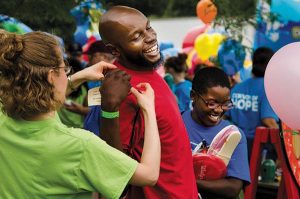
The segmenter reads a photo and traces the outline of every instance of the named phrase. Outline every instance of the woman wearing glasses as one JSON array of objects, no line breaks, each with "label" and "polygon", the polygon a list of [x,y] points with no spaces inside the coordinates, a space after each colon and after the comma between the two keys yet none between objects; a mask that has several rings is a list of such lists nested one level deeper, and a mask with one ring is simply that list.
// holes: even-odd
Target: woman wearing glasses
[{"label": "woman wearing glasses", "polygon": [[[193,110],[184,112],[182,116],[189,135],[192,151],[199,143],[204,142],[209,145],[217,134],[225,127],[231,125],[228,121],[221,119],[226,111],[233,107],[233,105],[230,99],[230,84],[227,75],[222,70],[215,67],[208,67],[199,70],[195,75],[192,84],[192,88],[191,95]],[[227,173],[225,178],[214,180],[197,180],[198,191],[201,195],[203,199],[210,198],[236,198],[244,185],[250,182],[249,170],[247,154],[247,143],[244,134],[240,132],[242,136],[241,140],[235,149],[227,166]]]},{"label": "woman wearing glasses", "polygon": [[[88,103],[87,98],[87,94],[88,88],[86,83],[84,83],[68,95],[65,102],[58,112],[59,117],[63,124],[64,124],[69,127],[82,128],[83,128],[83,125],[85,117],[89,111]],[[82,70],[81,65],[81,64],[77,59],[71,58],[65,61],[66,65],[70,64],[72,66],[72,70],[69,75],[71,75]]]},{"label": "woman wearing glasses", "polygon": [[[98,63],[67,78],[70,67],[63,62],[63,52],[56,38],[48,33],[38,32],[31,32],[20,36],[0,29],[0,161],[1,178],[0,189],[0,198],[91,198],[92,192],[99,192],[107,198],[119,198],[124,188],[128,183],[140,186],[154,185],[158,179],[160,160],[160,144],[154,108],[154,93],[149,84],[144,83],[140,84],[144,91],[140,93],[135,88],[130,88],[130,77],[124,72],[116,69],[114,65],[103,62]],[[60,122],[55,111],[65,102],[66,90],[68,94],[85,81],[102,79],[108,70],[108,74],[103,81],[104,85],[108,80],[114,90],[107,88],[102,96],[106,103],[107,110],[113,109],[117,110],[124,98],[128,95],[129,89],[136,97],[145,119],[145,137],[144,148],[140,163],[132,159],[121,152],[109,146],[97,136],[85,130],[67,127]],[[102,113],[102,117],[114,122],[109,122],[118,126],[118,111]]]}]

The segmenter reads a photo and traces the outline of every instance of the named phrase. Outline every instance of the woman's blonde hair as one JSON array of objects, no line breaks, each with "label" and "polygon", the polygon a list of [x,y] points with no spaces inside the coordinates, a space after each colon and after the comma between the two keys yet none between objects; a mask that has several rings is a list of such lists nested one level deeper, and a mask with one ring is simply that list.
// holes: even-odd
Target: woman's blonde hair
[{"label": "woman's blonde hair", "polygon": [[0,106],[3,112],[9,116],[16,119],[20,118],[24,118],[55,110],[59,102],[54,97],[54,87],[48,81],[48,73],[51,68],[58,68],[62,61],[62,52],[60,49],[60,44],[54,36],[47,33],[37,31],[19,35],[2,30],[0,30]]}]

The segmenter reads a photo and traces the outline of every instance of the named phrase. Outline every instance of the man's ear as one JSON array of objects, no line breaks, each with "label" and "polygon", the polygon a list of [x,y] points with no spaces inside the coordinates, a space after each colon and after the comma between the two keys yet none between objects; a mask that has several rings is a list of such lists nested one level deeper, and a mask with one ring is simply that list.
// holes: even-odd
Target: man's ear
[{"label": "man's ear", "polygon": [[109,44],[106,44],[107,49],[109,49],[113,56],[114,55],[115,57],[119,57],[120,55],[120,53],[118,49],[112,44],[108,43]]}]

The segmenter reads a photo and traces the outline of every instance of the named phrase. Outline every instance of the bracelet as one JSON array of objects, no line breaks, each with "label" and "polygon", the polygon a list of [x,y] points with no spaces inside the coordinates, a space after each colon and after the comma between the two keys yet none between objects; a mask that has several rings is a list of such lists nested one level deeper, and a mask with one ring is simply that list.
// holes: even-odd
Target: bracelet
[{"label": "bracelet", "polygon": [[109,119],[113,119],[119,117],[119,111],[115,112],[108,112],[101,110],[101,116],[104,118]]},{"label": "bracelet", "polygon": [[71,90],[71,91],[75,91],[76,90],[73,86],[71,78],[71,75],[70,75],[66,78],[68,79],[68,83],[69,87]]}]

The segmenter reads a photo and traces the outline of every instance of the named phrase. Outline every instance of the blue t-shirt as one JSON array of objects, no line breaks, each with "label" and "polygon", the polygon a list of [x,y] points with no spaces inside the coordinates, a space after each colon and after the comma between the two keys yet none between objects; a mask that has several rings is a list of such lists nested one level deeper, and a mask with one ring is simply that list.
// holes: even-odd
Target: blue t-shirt
[{"label": "blue t-shirt", "polygon": [[[231,125],[230,121],[222,120],[216,126],[206,127],[197,123],[192,119],[191,115],[191,111],[185,111],[182,116],[189,136],[192,150],[201,142],[202,142],[204,139],[209,146],[213,139],[224,127]],[[229,162],[227,166],[227,177],[233,177],[244,181],[250,184],[250,178],[248,161],[247,148],[247,142],[244,133],[240,130],[242,137],[239,143],[233,153]]]},{"label": "blue t-shirt", "polygon": [[[100,105],[97,105],[93,106],[89,106],[90,110],[86,117],[85,118],[83,126],[83,128],[99,136],[100,134],[100,123],[101,107]],[[101,82],[99,81],[89,81],[88,83],[87,81],[88,87],[88,89],[91,89],[96,87],[101,86]]]},{"label": "blue t-shirt", "polygon": [[100,81],[88,81],[87,83],[88,89],[91,89],[97,87],[101,85]]},{"label": "blue t-shirt", "polygon": [[231,98],[234,104],[234,108],[229,110],[226,114],[235,125],[242,129],[245,134],[247,138],[254,138],[255,132],[256,127],[262,126],[262,119],[267,118],[273,118],[278,122],[278,118],[277,116],[271,107],[267,99],[264,87],[264,78],[250,78],[239,84],[235,85],[231,91]]},{"label": "blue t-shirt", "polygon": [[253,67],[244,68],[244,67],[239,71],[240,75],[240,78],[242,82],[252,77],[252,72],[251,74],[252,68]]},{"label": "blue t-shirt", "polygon": [[99,106],[92,106],[91,105],[90,110],[86,117],[85,116],[84,124],[83,128],[99,136],[100,134],[100,122],[101,106],[97,105]]},{"label": "blue t-shirt", "polygon": [[190,92],[192,88],[192,83],[190,81],[186,80],[184,81],[179,83],[175,85],[175,95],[177,96],[179,108],[181,113],[182,112],[187,110],[191,110],[191,105]]}]

